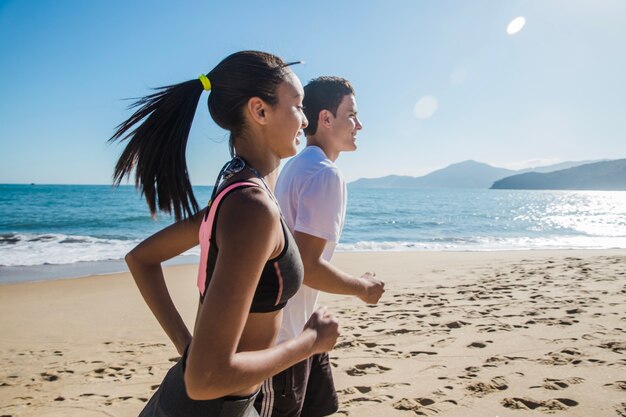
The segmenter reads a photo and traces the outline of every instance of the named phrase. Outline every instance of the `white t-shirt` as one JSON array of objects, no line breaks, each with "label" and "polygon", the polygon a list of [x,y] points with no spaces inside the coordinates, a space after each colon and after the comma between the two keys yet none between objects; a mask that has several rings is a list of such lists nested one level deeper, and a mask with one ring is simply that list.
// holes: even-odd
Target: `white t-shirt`
[{"label": "white t-shirt", "polygon": [[[287,224],[291,231],[298,231],[327,240],[322,256],[324,260],[330,261],[339,240],[345,221],[347,191],[344,177],[337,167],[325,154],[322,149],[316,146],[308,146],[284,166],[276,185],[275,193]],[[302,284],[296,295],[289,300],[283,311],[283,319],[277,342],[281,343],[300,334],[305,324],[315,309],[319,291]]]}]

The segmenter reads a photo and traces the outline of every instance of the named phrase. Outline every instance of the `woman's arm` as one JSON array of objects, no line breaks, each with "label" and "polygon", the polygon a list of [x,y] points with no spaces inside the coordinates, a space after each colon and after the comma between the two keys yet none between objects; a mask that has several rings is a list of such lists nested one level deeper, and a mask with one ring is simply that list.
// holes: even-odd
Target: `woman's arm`
[{"label": "woman's arm", "polygon": [[215,268],[200,312],[190,349],[185,374],[185,385],[189,396],[194,399],[206,399],[217,398],[256,385],[271,376],[313,354],[329,350],[333,347],[338,335],[338,325],[334,318],[321,309],[315,313],[300,336],[285,343],[261,351],[237,352],[239,341],[248,317],[251,303],[263,266],[272,255],[279,252],[282,240],[282,231],[279,225],[279,214],[277,208],[264,191],[254,188],[249,188],[233,194],[222,204],[217,227],[219,253]]},{"label": "woman's arm", "polygon": [[162,327],[181,355],[191,340],[191,335],[175,306],[168,291],[163,274],[161,263],[178,255],[198,244],[198,232],[204,211],[204,209],[192,218],[178,222],[156,233],[142,242],[126,255],[125,259],[131,273],[144,299]]}]

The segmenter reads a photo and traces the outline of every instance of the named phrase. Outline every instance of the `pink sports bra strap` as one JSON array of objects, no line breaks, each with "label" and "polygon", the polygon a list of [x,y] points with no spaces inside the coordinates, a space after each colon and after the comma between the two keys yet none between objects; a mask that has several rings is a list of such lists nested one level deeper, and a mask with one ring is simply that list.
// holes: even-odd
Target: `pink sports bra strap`
[{"label": "pink sports bra strap", "polygon": [[213,201],[210,203],[208,215],[201,224],[199,231],[199,240],[201,248],[201,252],[197,283],[197,284],[201,294],[203,296],[206,288],[208,253],[209,255],[210,242],[215,216],[221,201],[228,192],[234,189],[247,186],[253,186],[260,187],[257,183],[249,181],[240,181],[232,184],[220,191]]}]

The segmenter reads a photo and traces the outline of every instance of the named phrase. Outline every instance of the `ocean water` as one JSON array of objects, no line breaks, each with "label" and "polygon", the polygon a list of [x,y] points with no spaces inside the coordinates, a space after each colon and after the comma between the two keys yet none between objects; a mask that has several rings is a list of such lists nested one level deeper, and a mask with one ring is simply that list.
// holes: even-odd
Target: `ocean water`
[{"label": "ocean water", "polygon": [[[349,189],[347,220],[338,249],[344,251],[390,250],[439,250],[462,251],[541,249],[589,249],[626,248],[626,192],[573,191],[473,190],[440,189],[436,190],[404,189]],[[173,219],[160,215],[156,221],[150,215],[142,198],[132,186],[36,185],[0,185],[0,283],[26,279],[40,279],[125,269],[122,260],[125,254],[143,239],[171,223]],[[195,187],[196,196],[200,202],[207,202],[212,187]],[[199,251],[196,247],[179,258],[179,262],[196,261]]]}]

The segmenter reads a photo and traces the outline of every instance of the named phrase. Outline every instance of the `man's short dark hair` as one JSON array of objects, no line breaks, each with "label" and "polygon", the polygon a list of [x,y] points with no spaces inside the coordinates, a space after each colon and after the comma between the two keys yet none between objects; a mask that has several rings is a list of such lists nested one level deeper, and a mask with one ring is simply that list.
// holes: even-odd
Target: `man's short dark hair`
[{"label": "man's short dark hair", "polygon": [[304,88],[304,101],[303,99],[304,112],[308,120],[309,124],[304,130],[305,135],[313,135],[317,132],[319,113],[323,110],[329,110],[335,117],[338,108],[344,96],[354,94],[354,90],[349,81],[341,77],[327,76],[323,76],[311,80]]}]

